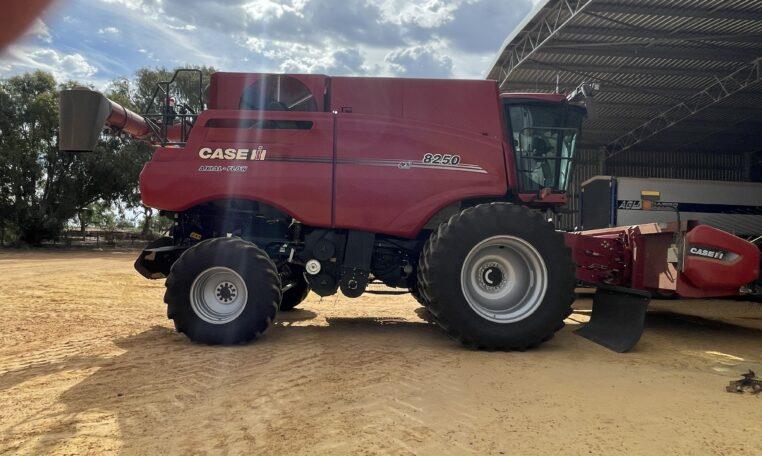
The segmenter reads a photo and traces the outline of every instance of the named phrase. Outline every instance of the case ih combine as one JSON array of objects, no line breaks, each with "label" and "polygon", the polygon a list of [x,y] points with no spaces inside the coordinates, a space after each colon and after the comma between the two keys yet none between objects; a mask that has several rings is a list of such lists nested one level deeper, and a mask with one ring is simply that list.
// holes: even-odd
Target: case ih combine
[{"label": "case ih combine", "polygon": [[[526,349],[550,339],[570,313],[577,280],[598,286],[592,320],[579,333],[620,352],[631,348],[641,335],[649,291],[688,297],[737,296],[759,276],[759,252],[754,245],[714,228],[688,224],[646,225],[577,233],[558,233],[543,215],[562,206],[585,109],[559,94],[500,94],[494,81],[328,77],[323,75],[215,73],[211,78],[205,105],[193,108],[171,98],[174,79],[156,87],[163,106],[140,116],[88,89],[72,90],[61,93],[60,150],[92,152],[104,127],[153,143],[157,148],[139,178],[143,202],[175,221],[170,235],[148,246],[136,261],[136,270],[149,279],[167,278],[165,301],[177,329],[195,341],[212,344],[240,343],[256,339],[273,323],[277,312],[297,307],[310,290],[324,297],[340,292],[350,298],[360,297],[372,280],[411,292],[446,332],[468,346],[490,349]],[[661,205],[653,195],[646,195],[655,208]],[[199,72],[199,99],[204,99]]]}]

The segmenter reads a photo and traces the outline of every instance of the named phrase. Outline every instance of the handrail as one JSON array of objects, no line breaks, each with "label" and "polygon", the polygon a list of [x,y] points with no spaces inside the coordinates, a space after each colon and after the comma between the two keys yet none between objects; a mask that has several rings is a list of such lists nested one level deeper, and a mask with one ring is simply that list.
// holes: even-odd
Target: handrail
[{"label": "handrail", "polygon": [[[177,145],[185,143],[190,130],[199,114],[204,110],[203,91],[203,74],[200,69],[188,68],[176,70],[169,81],[162,81],[158,82],[150,100],[143,112],[143,117],[147,120],[152,132],[156,135],[163,146],[168,145]],[[185,108],[192,112],[187,114],[170,113],[170,100],[171,86],[182,72],[196,73],[198,76],[198,111],[196,112],[188,105],[184,104]],[[174,120],[180,118],[180,142],[170,142],[167,137],[169,124],[171,120],[174,124]],[[154,106],[155,101],[161,89],[164,100],[164,106],[161,113],[149,113]]]}]

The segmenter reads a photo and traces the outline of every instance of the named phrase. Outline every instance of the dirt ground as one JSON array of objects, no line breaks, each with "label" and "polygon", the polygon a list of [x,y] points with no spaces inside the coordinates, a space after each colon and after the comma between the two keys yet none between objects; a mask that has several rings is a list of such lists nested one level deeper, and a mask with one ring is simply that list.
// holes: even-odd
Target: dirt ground
[{"label": "dirt ground", "polygon": [[[234,347],[195,346],[174,331],[162,305],[163,281],[145,281],[131,269],[136,252],[0,252],[0,454],[491,454],[521,455],[538,454],[762,454],[762,395],[726,393],[725,385],[750,368],[762,373],[762,331],[752,328],[762,322],[762,305],[729,301],[702,302],[695,307],[733,323],[746,322],[749,328],[660,312],[649,313],[645,335],[633,353],[616,354],[571,333],[588,312],[579,309],[555,338],[538,349],[522,353],[476,352],[463,349],[417,315],[418,306],[410,296],[365,296],[357,300],[310,297],[299,311],[280,315],[278,324],[258,343]],[[689,302],[656,302],[655,309],[690,308]]]}]

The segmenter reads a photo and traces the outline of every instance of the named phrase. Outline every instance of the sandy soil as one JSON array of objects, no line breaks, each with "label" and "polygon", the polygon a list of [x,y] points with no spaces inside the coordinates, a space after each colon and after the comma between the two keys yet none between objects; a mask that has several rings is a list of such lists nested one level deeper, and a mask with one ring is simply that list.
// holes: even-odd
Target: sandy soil
[{"label": "sandy soil", "polygon": [[[762,454],[762,396],[729,394],[724,385],[749,368],[762,372],[762,331],[665,313],[650,313],[645,335],[634,353],[617,355],[572,334],[574,327],[587,316],[583,309],[573,314],[566,328],[542,348],[522,353],[465,351],[417,316],[418,305],[408,296],[367,296],[357,300],[310,297],[299,311],[284,315],[262,341],[246,346],[221,348],[194,345],[174,332],[164,313],[162,281],[146,281],[131,270],[134,252],[54,253],[0,253],[0,453],[7,454],[514,454]],[[761,321],[762,308],[743,303],[742,320]],[[723,301],[725,317],[739,304]],[[659,303],[659,308],[686,307],[687,303]]]}]

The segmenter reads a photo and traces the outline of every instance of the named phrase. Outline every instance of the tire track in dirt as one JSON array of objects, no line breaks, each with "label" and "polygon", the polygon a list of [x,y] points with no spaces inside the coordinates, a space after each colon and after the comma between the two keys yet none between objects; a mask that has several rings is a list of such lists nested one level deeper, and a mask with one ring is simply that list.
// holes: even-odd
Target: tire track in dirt
[{"label": "tire track in dirt", "polygon": [[[64,392],[60,399],[66,409],[34,418],[24,423],[26,428],[44,428],[49,421],[61,423],[57,432],[63,436],[99,425],[91,419],[100,419],[93,412],[106,410],[115,417],[122,434],[139,434],[145,422],[161,423],[171,421],[170,416],[198,415],[199,422],[186,422],[187,430],[197,438],[206,438],[212,440],[217,437],[216,430],[208,428],[203,418],[216,414],[220,405],[230,408],[231,415],[256,410],[256,418],[241,429],[252,435],[264,435],[279,411],[298,408],[299,396],[293,392],[302,390],[309,384],[320,359],[319,347],[305,340],[291,342],[287,351],[284,347],[267,350],[260,346],[224,347],[209,347],[192,344],[164,327],[155,329],[115,344],[125,351],[112,358],[84,381]],[[181,437],[168,436],[167,441],[150,444],[151,451],[175,451],[188,445]],[[46,353],[60,355],[74,353],[72,349],[86,345],[70,343]],[[266,447],[267,440],[257,439],[258,446]],[[138,452],[142,447],[130,447],[124,450]],[[90,439],[99,440],[96,434],[88,433]],[[233,438],[225,445],[234,445],[237,439]],[[134,383],[130,378],[141,379]],[[231,398],[243,398],[240,402]]]},{"label": "tire track in dirt", "polygon": [[[332,416],[341,423],[334,432],[319,436],[316,451],[337,451],[343,454],[361,453],[370,454],[418,454],[423,451],[434,453],[456,449],[462,452],[470,452],[469,448],[458,444],[448,445],[449,435],[456,433],[473,434],[473,418],[467,407],[458,403],[457,398],[463,397],[463,385],[456,379],[442,381],[442,374],[448,371],[447,361],[441,359],[437,351],[443,346],[453,347],[450,341],[429,325],[418,320],[373,318],[369,319],[361,318],[339,324],[357,330],[339,341],[333,341],[325,351],[326,362],[333,365],[344,393],[335,400]],[[419,336],[421,331],[429,336],[421,346]],[[333,326],[329,323],[328,331],[339,330]],[[411,334],[416,336],[415,343],[410,339]],[[337,351],[335,345],[340,345],[341,350]],[[373,327],[368,327],[370,322],[375,322]]]},{"label": "tire track in dirt", "polygon": [[[10,280],[0,286],[0,454],[177,454],[466,454],[587,453],[631,453],[752,454],[762,451],[753,426],[762,416],[752,397],[729,395],[721,389],[728,380],[711,369],[717,366],[736,368],[758,362],[761,345],[757,333],[722,327],[709,329],[664,318],[652,319],[639,350],[624,357],[610,353],[565,330],[540,349],[525,353],[483,353],[462,349],[416,316],[414,301],[406,297],[368,296],[357,300],[309,297],[302,310],[279,315],[279,323],[259,342],[245,346],[213,347],[191,344],[166,321],[161,282],[146,282],[131,270],[132,256],[84,255],[33,255],[34,261],[0,259],[0,271]],[[7,285],[22,276],[27,286],[20,291]],[[660,441],[659,434],[680,437]]]}]

